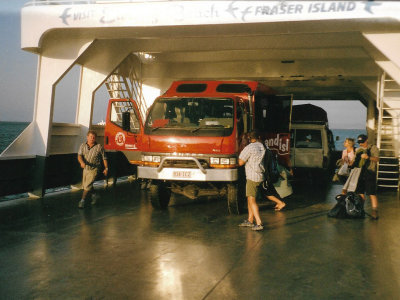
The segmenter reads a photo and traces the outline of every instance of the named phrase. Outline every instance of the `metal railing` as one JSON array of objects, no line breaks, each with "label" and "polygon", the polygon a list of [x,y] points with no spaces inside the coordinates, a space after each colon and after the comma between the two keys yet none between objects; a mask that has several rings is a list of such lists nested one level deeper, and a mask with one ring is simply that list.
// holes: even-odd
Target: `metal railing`
[{"label": "metal railing", "polygon": [[[173,0],[31,0],[24,4],[24,6],[32,6],[53,5],[72,5],[93,4],[103,4],[134,3],[156,2],[169,2]],[[195,1],[193,0],[179,0],[182,1]]]}]

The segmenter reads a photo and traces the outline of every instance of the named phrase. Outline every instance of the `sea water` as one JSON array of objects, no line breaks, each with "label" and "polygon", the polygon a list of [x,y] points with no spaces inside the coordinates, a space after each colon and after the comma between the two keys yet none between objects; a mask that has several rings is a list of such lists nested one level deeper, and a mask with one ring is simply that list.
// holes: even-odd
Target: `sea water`
[{"label": "sea water", "polygon": [[0,153],[4,151],[7,147],[8,145],[12,143],[17,136],[27,127],[29,123],[25,122],[0,122]]},{"label": "sea water", "polygon": [[[335,143],[335,147],[337,151],[342,151],[344,148],[343,144],[346,138],[352,138],[356,141],[358,135],[361,134],[366,134],[366,130],[364,129],[331,129],[334,137]],[[357,143],[355,146],[357,147]]]}]

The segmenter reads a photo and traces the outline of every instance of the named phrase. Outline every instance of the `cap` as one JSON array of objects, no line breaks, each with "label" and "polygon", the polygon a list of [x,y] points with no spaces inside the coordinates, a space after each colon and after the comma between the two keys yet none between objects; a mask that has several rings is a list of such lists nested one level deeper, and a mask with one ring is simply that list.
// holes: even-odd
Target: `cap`
[{"label": "cap", "polygon": [[357,138],[357,143],[360,144],[365,142],[368,138],[366,135],[362,134],[360,134]]}]

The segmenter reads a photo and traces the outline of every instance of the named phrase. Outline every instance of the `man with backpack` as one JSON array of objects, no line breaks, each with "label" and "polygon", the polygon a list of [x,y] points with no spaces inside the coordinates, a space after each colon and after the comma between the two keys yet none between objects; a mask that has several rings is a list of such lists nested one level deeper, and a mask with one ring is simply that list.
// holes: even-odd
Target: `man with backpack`
[{"label": "man with backpack", "polygon": [[[265,153],[265,149],[259,138],[259,134],[255,131],[251,131],[248,135],[249,143],[242,151],[239,156],[239,166],[245,166],[246,180],[246,195],[248,203],[248,219],[239,224],[240,227],[251,227],[252,230],[257,231],[263,230],[264,228],[260,217],[258,204],[256,202],[256,198],[259,185],[263,182],[264,178],[263,158]],[[253,224],[255,218],[256,224]]]},{"label": "man with backpack", "polygon": [[[264,167],[264,159],[268,159],[268,156],[264,158],[265,154],[270,152],[260,141],[260,135],[255,131],[248,133],[249,143],[242,151],[239,156],[239,165],[241,166],[245,165],[246,181],[246,194],[248,202],[248,219],[244,220],[239,226],[244,227],[250,227],[256,231],[263,230],[263,225],[259,213],[259,208],[256,199],[257,193],[259,190],[261,184],[267,184],[267,189],[269,194],[264,196],[277,203],[276,210],[281,210],[286,204],[276,197],[279,197],[276,191],[271,180],[265,182],[265,177],[268,180],[269,176],[268,167]],[[273,189],[268,189],[271,185]],[[253,224],[255,218],[256,225]]]}]

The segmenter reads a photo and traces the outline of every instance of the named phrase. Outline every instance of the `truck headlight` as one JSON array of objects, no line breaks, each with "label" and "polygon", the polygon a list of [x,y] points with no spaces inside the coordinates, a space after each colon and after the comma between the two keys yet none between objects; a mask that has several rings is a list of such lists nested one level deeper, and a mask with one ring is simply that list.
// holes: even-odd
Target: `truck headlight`
[{"label": "truck headlight", "polygon": [[216,165],[214,164],[220,164],[220,159],[215,157],[211,157],[210,160],[210,164]]},{"label": "truck headlight", "polygon": [[143,161],[148,162],[152,162],[152,156],[148,155],[144,155],[146,156],[143,156]]},{"label": "truck headlight", "polygon": [[229,158],[221,158],[220,160],[220,164],[224,165],[228,165],[229,163]]},{"label": "truck headlight", "polygon": [[237,158],[233,157],[229,158],[230,157],[211,157],[210,160],[210,167],[215,168],[233,168],[237,167]]}]

